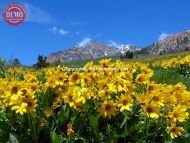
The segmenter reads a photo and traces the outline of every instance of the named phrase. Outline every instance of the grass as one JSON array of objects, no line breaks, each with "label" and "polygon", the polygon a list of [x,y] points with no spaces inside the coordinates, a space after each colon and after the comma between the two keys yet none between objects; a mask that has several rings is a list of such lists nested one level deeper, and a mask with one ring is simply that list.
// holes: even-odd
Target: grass
[{"label": "grass", "polygon": [[131,60],[125,60],[127,61],[138,62],[149,63],[153,63],[153,62],[165,60],[178,57],[181,56],[179,57],[183,57],[190,54],[190,51],[185,51],[187,52],[179,52],[167,54],[159,55],[150,55],[140,54],[136,55],[139,57],[137,58],[135,58]]},{"label": "grass", "polygon": [[[76,68],[83,67],[87,62],[92,61],[93,61],[94,64],[98,64],[100,60],[104,59],[106,58],[95,58],[97,59],[83,60],[76,60],[64,62],[58,63],[53,63],[53,66],[58,65],[56,64],[63,65],[64,65],[70,68],[73,68],[71,67]],[[105,57],[107,58],[111,58],[113,62],[118,59],[120,58],[117,56],[113,56],[115,57]]]},{"label": "grass", "polygon": [[152,80],[156,82],[156,83],[169,84],[176,84],[180,82],[186,85],[188,90],[190,90],[190,77],[186,77],[180,74],[176,70],[172,69],[166,69],[168,70],[158,67],[154,68],[153,67],[154,73],[154,74],[152,78]]},{"label": "grass", "polygon": [[[189,91],[190,89],[190,78],[182,75],[175,70],[174,69],[170,69],[166,70],[160,67],[156,67],[152,69],[154,70],[154,75],[151,79],[157,83],[174,84],[176,84],[180,82],[186,85]],[[113,57],[106,57],[108,58],[112,58],[112,61],[115,61],[119,59],[123,61],[126,62],[135,62],[152,63],[158,61],[166,60],[169,59],[177,57],[183,57],[189,54],[190,54],[189,50],[188,52],[180,52],[168,54],[160,55],[149,55],[139,54],[135,54],[133,59],[120,59],[121,58],[117,56]],[[65,62],[61,64],[64,65],[68,67],[83,67],[87,62],[92,61],[95,63],[93,64],[98,64],[98,63],[102,58],[96,58],[98,59],[86,60],[80,60]]]},{"label": "grass", "polygon": [[[133,59],[125,59],[127,58],[120,59],[120,56],[108,57],[105,58],[111,58],[113,62],[114,61],[119,60],[119,59],[125,62],[137,62],[150,63],[158,61],[166,60],[172,58],[178,57],[179,56],[183,57],[189,54],[190,54],[190,51],[186,52],[178,52],[169,54],[159,55],[153,55],[139,54],[135,54]],[[97,59],[85,60],[75,60],[66,62],[62,62],[61,65],[64,65],[68,67],[83,67],[87,62],[92,61],[96,64],[98,64],[98,63],[101,59],[105,59],[103,58],[95,58]],[[56,65],[56,63],[55,63],[52,65]]]}]

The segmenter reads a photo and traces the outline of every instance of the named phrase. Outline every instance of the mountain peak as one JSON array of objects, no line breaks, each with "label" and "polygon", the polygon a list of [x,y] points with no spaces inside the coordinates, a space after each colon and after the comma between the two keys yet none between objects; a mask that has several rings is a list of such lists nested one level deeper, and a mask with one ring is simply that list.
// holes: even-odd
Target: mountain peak
[{"label": "mountain peak", "polygon": [[89,42],[84,44],[84,43],[79,45],[79,44],[74,46],[74,47],[64,50],[63,51],[58,53],[58,52],[51,54],[47,57],[47,62],[51,63],[57,60],[64,61],[79,60],[90,59],[102,57],[108,56],[112,56],[113,55],[117,52],[116,49],[113,48],[105,45],[101,43],[93,41],[91,41]]},{"label": "mountain peak", "polygon": [[115,48],[104,44],[99,42],[90,40],[85,40],[87,41],[76,45],[73,47],[66,50],[65,50],[50,54],[47,58],[47,62],[51,63],[58,60],[63,61],[79,60],[90,59],[105,57],[114,56],[114,55],[123,54],[127,51],[129,50],[132,51],[138,50],[137,46],[131,45],[133,44],[124,45],[124,44],[119,47]]}]

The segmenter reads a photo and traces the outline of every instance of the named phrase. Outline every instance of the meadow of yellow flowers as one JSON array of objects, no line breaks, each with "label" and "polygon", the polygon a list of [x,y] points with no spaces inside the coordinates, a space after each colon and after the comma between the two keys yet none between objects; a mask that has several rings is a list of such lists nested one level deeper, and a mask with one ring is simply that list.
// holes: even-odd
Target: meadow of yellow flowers
[{"label": "meadow of yellow flowers", "polygon": [[152,80],[154,73],[153,67],[159,67],[164,69],[171,68],[178,69],[181,65],[190,66],[190,56],[186,56],[149,64],[135,62],[131,63],[122,62],[119,60],[111,63],[111,59],[102,59],[97,66],[91,62],[86,63],[82,70],[72,70],[64,66],[52,67],[38,70],[23,68],[10,68],[3,72],[3,76],[0,79],[0,142],[48,142],[58,143],[63,142],[156,142],[187,142],[190,138],[190,122],[189,118],[190,98],[190,92],[184,84],[180,82],[176,84],[171,84],[157,83]]}]

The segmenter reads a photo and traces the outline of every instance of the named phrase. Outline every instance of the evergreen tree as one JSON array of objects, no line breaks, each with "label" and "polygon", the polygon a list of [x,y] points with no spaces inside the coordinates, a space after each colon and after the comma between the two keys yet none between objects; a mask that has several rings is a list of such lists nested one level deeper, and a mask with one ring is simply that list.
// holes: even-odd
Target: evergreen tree
[{"label": "evergreen tree", "polygon": [[15,58],[12,62],[12,66],[14,67],[18,67],[22,65],[21,64],[18,58]]},{"label": "evergreen tree", "polygon": [[127,51],[126,54],[126,58],[131,59],[132,59],[134,55],[132,51]]},{"label": "evergreen tree", "polygon": [[47,58],[42,55],[39,55],[37,61],[37,63],[33,66],[36,67],[38,69],[44,68],[49,66],[49,62],[48,64],[46,61]]}]

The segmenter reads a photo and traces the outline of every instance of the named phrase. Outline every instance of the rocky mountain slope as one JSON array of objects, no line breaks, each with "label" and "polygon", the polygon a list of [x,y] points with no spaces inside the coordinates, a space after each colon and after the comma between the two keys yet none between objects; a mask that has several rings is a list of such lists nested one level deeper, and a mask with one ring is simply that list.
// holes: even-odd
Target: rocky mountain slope
[{"label": "rocky mountain slope", "polygon": [[119,45],[116,47],[112,47],[101,43],[95,42],[90,42],[84,46],[83,47],[77,46],[75,46],[69,49],[50,54],[47,58],[47,62],[51,63],[59,60],[62,61],[80,60],[97,58],[104,57],[108,57],[118,55],[124,55],[127,51],[131,51],[143,54],[154,54],[156,55],[166,53],[170,53],[184,51],[190,50],[190,29],[186,31],[180,32],[169,36],[164,39],[154,43],[144,48],[140,48],[137,46],[131,44],[123,45]]},{"label": "rocky mountain slope", "polygon": [[154,54],[158,55],[156,54],[170,53],[183,51],[187,51],[190,50],[190,30],[188,30],[186,31],[177,33],[170,36],[160,41],[154,43],[147,47],[142,49],[141,52],[143,53]]},{"label": "rocky mountain slope", "polygon": [[78,60],[91,59],[103,57],[106,57],[123,54],[127,51],[129,50],[133,51],[138,50],[140,49],[133,45],[121,45],[118,47],[113,48],[115,47],[108,46],[104,44],[96,42],[90,42],[83,47],[75,46],[69,49],[50,54],[47,58],[47,62],[51,63],[59,60],[61,61],[65,61]]},{"label": "rocky mountain slope", "polygon": [[118,45],[120,46],[116,47],[118,50],[118,52],[124,55],[127,51],[131,51],[134,52],[142,50],[141,49],[141,48],[137,46],[132,44],[126,44],[128,45],[121,44],[123,45]]}]

